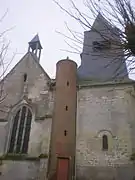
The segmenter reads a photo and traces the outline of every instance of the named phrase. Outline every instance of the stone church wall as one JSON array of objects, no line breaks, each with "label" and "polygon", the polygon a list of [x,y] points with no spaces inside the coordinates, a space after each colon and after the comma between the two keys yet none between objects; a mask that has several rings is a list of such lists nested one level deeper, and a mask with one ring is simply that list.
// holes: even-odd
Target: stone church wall
[{"label": "stone church wall", "polygon": [[[49,90],[48,82],[50,80],[44,72],[40,65],[32,58],[31,54],[27,54],[22,58],[24,59],[18,63],[11,71],[6,77],[4,81],[4,92],[8,94],[4,101],[0,105],[0,139],[1,137],[0,146],[0,155],[7,153],[7,149],[10,132],[10,126],[12,123],[12,119],[14,116],[17,108],[21,106],[25,105],[29,106],[32,111],[33,118],[32,120],[30,136],[28,154],[31,154],[32,156],[36,156],[42,153],[47,154],[49,149],[50,134],[51,128],[52,115],[53,105],[53,94]],[[26,83],[23,82],[24,74],[27,73],[27,79]]]},{"label": "stone church wall", "polygon": [[[100,86],[87,87],[79,89],[78,94],[77,122],[77,129],[76,152],[76,175],[78,180],[90,180],[88,179],[97,180],[103,180],[101,179],[111,180],[116,179],[114,180],[132,179],[135,174],[133,168],[134,168],[131,161],[129,161],[132,153],[133,147],[132,139],[131,134],[133,130],[132,122],[134,121],[133,110],[133,104],[131,103],[133,98],[130,93],[133,89],[132,85],[115,85],[111,86]],[[102,148],[102,136],[107,134],[108,140],[108,151],[104,151]]]},{"label": "stone church wall", "polygon": [[48,118],[46,119],[45,119],[41,121],[33,121],[32,126],[31,124],[31,129],[29,145],[28,154],[33,156],[37,156],[41,154],[48,154],[49,150],[50,140],[51,126],[52,120]]},{"label": "stone church wall", "polygon": [[0,179],[5,180],[38,180],[45,180],[46,176],[47,166],[47,159],[42,159],[38,161],[21,161],[5,160],[1,161],[0,168]]},{"label": "stone church wall", "polygon": [[[15,113],[18,108],[24,105],[29,107],[32,111],[32,120],[30,134],[28,150],[27,156],[31,158],[37,158],[42,155],[47,157],[49,152],[50,138],[52,118],[52,114],[54,101],[54,96],[53,92],[49,91],[49,87],[48,85],[49,79],[37,63],[32,58],[30,54],[27,54],[24,58],[10,73],[6,78],[4,82],[4,90],[7,94],[6,99],[0,105],[0,110],[4,110],[0,112],[0,159],[4,155],[6,155],[8,150],[9,138],[11,128],[9,128]],[[0,179],[5,180],[13,179],[14,180],[25,180],[36,179],[44,180],[46,176],[47,164],[47,159],[39,159],[38,161],[30,160],[14,160],[14,156],[12,160],[0,160]],[[23,77],[24,73],[27,73],[28,80],[25,85],[23,82]],[[24,94],[26,96],[23,98]]]}]

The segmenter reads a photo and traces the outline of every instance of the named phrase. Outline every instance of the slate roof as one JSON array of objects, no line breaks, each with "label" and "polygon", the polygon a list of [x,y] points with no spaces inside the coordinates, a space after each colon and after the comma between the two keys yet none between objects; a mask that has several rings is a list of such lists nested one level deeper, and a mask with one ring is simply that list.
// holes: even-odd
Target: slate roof
[{"label": "slate roof", "polygon": [[43,49],[41,45],[40,40],[38,34],[36,34],[33,39],[29,42],[29,45],[33,47],[34,48],[35,48],[35,44],[37,44],[38,42],[39,46],[38,48],[40,49]]},{"label": "slate roof", "polygon": [[[110,23],[99,13],[93,24],[93,25],[90,31],[85,31],[84,34],[84,39],[83,50],[81,56],[81,64],[78,69],[78,77],[81,79],[92,79],[98,81],[109,81],[117,79],[122,79],[122,78],[126,79],[128,78],[128,74],[125,60],[124,59],[124,54],[122,49],[120,50],[120,54],[116,54],[115,50],[111,49],[111,55],[109,50],[107,49],[103,50],[97,52],[93,50],[93,42],[96,41],[98,42],[106,40],[100,35],[102,33],[113,39],[113,38],[117,38],[117,41],[120,42],[120,38],[117,32],[118,32],[117,28],[116,27],[112,27]],[[108,30],[108,28],[112,30],[112,33],[111,31],[109,35]]]}]

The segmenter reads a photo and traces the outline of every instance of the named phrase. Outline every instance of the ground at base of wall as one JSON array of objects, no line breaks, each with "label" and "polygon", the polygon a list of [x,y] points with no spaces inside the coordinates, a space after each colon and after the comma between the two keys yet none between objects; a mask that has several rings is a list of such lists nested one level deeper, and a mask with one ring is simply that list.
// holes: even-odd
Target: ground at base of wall
[{"label": "ground at base of wall", "polygon": [[0,165],[0,180],[45,180],[46,169],[47,165],[47,159],[42,159],[38,161],[22,161],[16,160],[18,161],[8,160],[3,160],[1,164]]},{"label": "ground at base of wall", "polygon": [[134,180],[135,176],[135,166],[131,164],[129,165],[122,165],[118,167],[102,167],[98,166],[96,167],[88,166],[86,167],[78,166],[76,170],[76,180]]}]

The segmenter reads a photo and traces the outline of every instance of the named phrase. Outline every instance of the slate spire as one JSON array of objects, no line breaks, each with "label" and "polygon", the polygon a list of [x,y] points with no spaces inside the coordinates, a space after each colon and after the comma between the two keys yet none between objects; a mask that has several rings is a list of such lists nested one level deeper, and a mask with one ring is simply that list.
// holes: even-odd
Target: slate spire
[{"label": "slate spire", "polygon": [[36,56],[39,62],[40,59],[42,46],[41,45],[38,34],[36,35],[35,35],[33,39],[28,43],[29,45],[28,51],[31,52],[33,52]]},{"label": "slate spire", "polygon": [[102,15],[103,14],[99,13],[96,18],[92,26],[91,30],[87,31],[84,32],[84,35],[83,50],[81,54],[81,64],[78,69],[78,74],[79,78],[84,79],[88,79],[96,81],[112,81],[118,79],[128,79],[128,73],[126,65],[125,58],[123,50],[119,45],[121,42],[119,31],[120,30],[116,27],[111,25],[111,23],[106,20]]}]

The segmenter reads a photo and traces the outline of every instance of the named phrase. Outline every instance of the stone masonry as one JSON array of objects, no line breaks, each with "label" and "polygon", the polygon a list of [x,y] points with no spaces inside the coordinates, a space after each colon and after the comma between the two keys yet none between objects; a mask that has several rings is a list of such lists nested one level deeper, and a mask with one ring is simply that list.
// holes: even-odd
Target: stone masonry
[{"label": "stone masonry", "polygon": [[[135,174],[133,165],[131,161],[129,160],[135,143],[131,141],[132,137],[132,131],[134,131],[134,114],[132,101],[135,98],[131,94],[134,90],[132,84],[120,84],[104,85],[97,85],[93,86],[91,85],[83,87],[80,86],[78,93],[77,124],[76,150],[76,175],[78,180],[85,179],[97,180],[106,179],[132,179]],[[108,151],[102,151],[102,137],[105,133],[108,137]]]}]

